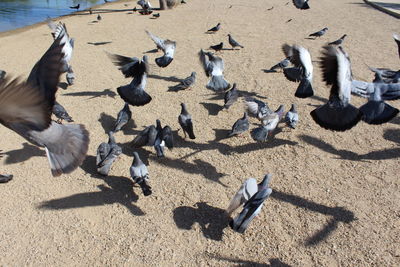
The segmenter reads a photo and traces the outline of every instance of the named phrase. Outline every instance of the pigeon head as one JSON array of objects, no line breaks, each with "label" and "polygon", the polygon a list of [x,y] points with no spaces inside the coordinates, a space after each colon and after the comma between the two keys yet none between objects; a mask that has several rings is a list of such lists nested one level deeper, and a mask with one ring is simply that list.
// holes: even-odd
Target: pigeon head
[{"label": "pigeon head", "polygon": [[197,73],[196,72],[192,72],[191,75],[191,76],[196,77]]},{"label": "pigeon head", "polygon": [[158,118],[156,121],[156,125],[157,127],[155,128],[159,129],[162,129],[160,120]]},{"label": "pigeon head", "polygon": [[183,103],[181,103],[181,113],[185,114],[186,113],[187,113],[186,105]]}]

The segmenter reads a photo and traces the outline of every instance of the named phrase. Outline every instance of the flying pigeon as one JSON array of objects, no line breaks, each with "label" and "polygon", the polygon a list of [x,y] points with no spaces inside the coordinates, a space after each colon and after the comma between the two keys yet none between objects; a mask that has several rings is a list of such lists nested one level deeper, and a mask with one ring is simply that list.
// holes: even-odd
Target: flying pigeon
[{"label": "flying pigeon", "polygon": [[270,71],[276,71],[278,69],[282,69],[287,68],[290,64],[290,58],[286,58],[284,59],[275,65],[270,68]]},{"label": "flying pigeon", "polygon": [[68,113],[64,107],[56,101],[55,102],[52,111],[53,114],[58,118],[57,123],[62,123],[62,120],[64,120],[68,122],[74,122],[72,118]]},{"label": "flying pigeon", "polygon": [[380,93],[381,91],[381,96],[382,100],[395,100],[400,99],[400,83],[384,83],[381,75],[377,74],[378,76],[375,82],[370,83],[362,81],[354,80],[351,81],[351,93],[365,98],[370,98],[375,91],[375,87],[379,87]]},{"label": "flying pigeon", "polygon": [[138,134],[132,142],[133,146],[136,147],[149,146],[153,146],[155,142],[157,135],[157,131],[155,126],[153,125],[149,125],[151,126],[147,126],[143,131]]},{"label": "flying pigeon", "polygon": [[223,42],[219,43],[220,44],[210,46],[210,49],[212,49],[218,52],[218,51],[222,50],[223,46]]},{"label": "flying pigeon", "polygon": [[258,188],[257,181],[255,178],[250,178],[245,181],[237,192],[232,199],[226,211],[228,215],[230,215],[238,208],[251,198],[254,194],[258,192]]},{"label": "flying pigeon", "polygon": [[176,42],[168,39],[164,40],[154,35],[148,31],[146,31],[146,32],[156,45],[158,49],[160,49],[164,52],[164,56],[155,59],[155,61],[158,66],[163,68],[166,67],[172,62],[174,55],[176,47]]},{"label": "flying pigeon", "polygon": [[149,184],[149,175],[148,170],[146,166],[142,161],[139,156],[138,152],[133,152],[133,156],[134,158],[132,164],[130,168],[130,173],[133,180],[136,183],[140,186],[144,195],[144,196],[148,196],[152,194],[152,192],[151,188]]},{"label": "flying pigeon", "polygon": [[297,112],[296,105],[294,104],[292,104],[291,109],[287,112],[285,117],[285,121],[288,127],[295,129],[297,124],[299,120],[299,117]]},{"label": "flying pigeon", "polygon": [[199,58],[207,77],[211,77],[211,79],[205,87],[212,90],[215,92],[221,92],[227,90],[231,85],[225,80],[223,75],[224,67],[224,63],[221,57],[215,56],[211,53],[207,52],[206,54],[202,49],[199,53]]},{"label": "flying pigeon", "polygon": [[375,68],[369,67],[370,70],[375,73],[375,78],[374,82],[377,81],[382,81],[385,83],[399,83],[400,81],[400,71],[396,71],[385,68]]},{"label": "flying pigeon", "polygon": [[163,127],[162,129],[160,120],[156,119],[156,126],[157,134],[156,138],[154,142],[154,147],[156,151],[157,157],[164,157],[164,147],[166,146],[170,149],[174,148],[173,147],[173,137],[171,128],[167,125]]},{"label": "flying pigeon", "polygon": [[209,33],[213,33],[217,32],[220,28],[221,27],[221,23],[218,23],[217,25],[207,31]]},{"label": "flying pigeon", "polygon": [[251,97],[246,97],[245,99],[245,103],[248,111],[251,114],[255,116],[261,121],[263,121],[268,115],[273,113],[269,108],[267,104],[261,101]]},{"label": "flying pigeon", "polygon": [[329,45],[336,45],[338,46],[342,44],[344,40],[347,35],[345,33],[342,37],[335,41],[329,43]]},{"label": "flying pigeon", "polygon": [[292,1],[296,8],[303,10],[309,9],[310,8],[308,4],[308,0],[292,0]]},{"label": "flying pigeon", "polygon": [[347,55],[341,47],[337,48],[333,46],[325,46],[321,60],[321,66],[323,74],[323,79],[327,85],[332,85],[328,103],[325,104],[317,108],[311,112],[311,116],[317,124],[326,129],[337,131],[345,131],[350,129],[356,125],[361,118],[362,113],[357,108],[350,104],[351,90],[352,85],[351,78],[351,66],[350,61]]},{"label": "flying pigeon", "polygon": [[178,118],[178,121],[184,133],[186,139],[186,134],[188,134],[190,139],[195,139],[195,136],[193,131],[193,127],[192,118],[190,114],[188,112],[184,103],[181,103],[181,112]]},{"label": "flying pigeon", "polygon": [[321,30],[317,32],[315,32],[309,35],[309,37],[315,37],[315,38],[323,36],[328,30],[328,28],[326,27]]},{"label": "flying pigeon", "polygon": [[122,73],[127,77],[133,77],[132,82],[128,85],[122,86],[117,88],[118,93],[123,100],[133,106],[142,106],[148,104],[152,99],[150,95],[144,90],[147,83],[147,75],[149,71],[148,59],[146,55],[144,55],[142,61],[135,57],[132,58],[124,56],[113,54],[109,54],[109,56],[112,60],[115,65],[119,66]]},{"label": "flying pigeon", "polygon": [[178,90],[184,90],[190,88],[195,84],[196,80],[196,72],[192,72],[191,75],[183,80],[176,86]]},{"label": "flying pigeon", "polygon": [[258,214],[260,212],[265,200],[272,194],[272,190],[269,185],[272,175],[266,174],[262,182],[258,186],[258,190],[244,205],[243,209],[240,214],[235,217],[229,224],[233,230],[243,234],[247,228],[249,224]]},{"label": "flying pigeon", "polygon": [[234,83],[231,89],[225,93],[224,98],[224,108],[229,109],[230,106],[234,104],[237,100],[239,96],[239,93],[236,87],[236,83]]},{"label": "flying pigeon", "polygon": [[66,79],[69,86],[73,85],[74,84],[75,76],[74,72],[73,71],[71,66],[69,64],[68,69],[68,70],[66,74]]},{"label": "flying pigeon", "polygon": [[230,33],[229,35],[228,33],[228,39],[229,43],[232,47],[232,49],[238,47],[245,48],[241,45],[235,40],[233,38]]},{"label": "flying pigeon", "polygon": [[244,116],[240,119],[236,121],[232,127],[231,131],[229,132],[228,137],[233,137],[231,136],[239,135],[245,132],[249,129],[249,122],[247,112],[244,112]]},{"label": "flying pigeon", "polygon": [[309,52],[305,47],[295,45],[290,47],[288,44],[284,44],[282,47],[284,53],[286,57],[289,57],[291,62],[296,67],[290,68],[285,68],[283,69],[285,77],[290,81],[295,82],[301,81],[296,91],[295,96],[301,98],[306,98],[311,96],[314,94],[312,86],[313,70],[312,62],[311,57]]},{"label": "flying pigeon", "polygon": [[113,137],[114,132],[110,131],[108,134],[109,138],[108,143],[101,143],[98,148],[97,151],[96,161],[97,171],[99,173],[106,176],[108,175],[110,170],[113,163],[118,157],[118,156],[122,154],[122,150],[120,146],[117,145],[114,136]]},{"label": "flying pigeon", "polygon": [[117,120],[115,124],[114,129],[113,131],[116,132],[120,131],[131,119],[132,115],[132,113],[129,107],[129,103],[125,103],[123,109],[119,111],[119,112],[117,116]]}]

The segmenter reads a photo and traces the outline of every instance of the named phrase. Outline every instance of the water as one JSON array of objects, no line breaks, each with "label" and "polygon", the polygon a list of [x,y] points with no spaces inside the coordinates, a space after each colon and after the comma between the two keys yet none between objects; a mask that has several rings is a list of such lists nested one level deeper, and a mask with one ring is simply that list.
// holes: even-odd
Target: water
[{"label": "water", "polygon": [[80,10],[83,10],[91,6],[104,3],[104,0],[0,0],[0,32],[14,29],[44,21],[48,17],[52,18],[73,13],[75,10],[68,7],[80,4]]}]

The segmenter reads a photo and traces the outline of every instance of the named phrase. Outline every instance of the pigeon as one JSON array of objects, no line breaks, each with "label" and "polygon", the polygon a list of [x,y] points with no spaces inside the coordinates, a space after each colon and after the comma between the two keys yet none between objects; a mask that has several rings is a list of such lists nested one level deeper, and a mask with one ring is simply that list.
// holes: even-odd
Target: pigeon
[{"label": "pigeon", "polygon": [[75,6],[70,6],[71,9],[74,9],[79,10],[80,6],[80,4],[79,4]]},{"label": "pigeon", "polygon": [[240,119],[236,121],[232,127],[231,131],[229,132],[228,137],[233,137],[231,136],[239,135],[245,132],[249,129],[249,122],[247,112],[244,112],[244,116]]},{"label": "pigeon", "polygon": [[394,33],[393,36],[394,39],[397,45],[398,49],[398,54],[400,58],[400,37],[399,35]]},{"label": "pigeon", "polygon": [[140,0],[136,3],[142,7],[142,9],[147,10],[151,9],[152,7],[149,1],[144,0]]},{"label": "pigeon", "polygon": [[386,103],[382,99],[382,95],[388,87],[379,86],[380,84],[384,84],[382,80],[375,82],[374,91],[370,96],[368,102],[359,108],[362,115],[361,119],[369,124],[373,124],[377,125],[385,123],[389,121],[395,117],[399,113],[398,109]]},{"label": "pigeon", "polygon": [[251,114],[255,116],[261,121],[263,121],[268,115],[273,113],[269,108],[267,104],[261,101],[251,97],[246,97],[245,99],[245,103],[248,111]]},{"label": "pigeon", "polygon": [[258,186],[258,190],[250,199],[245,202],[243,209],[240,214],[236,216],[233,220],[231,220],[229,224],[232,229],[240,233],[244,233],[247,228],[249,224],[254,218],[260,212],[265,200],[272,194],[272,190],[269,185],[272,175],[266,174],[262,182]]},{"label": "pigeon", "polygon": [[229,35],[228,33],[228,39],[229,43],[232,47],[233,50],[234,48],[238,47],[245,48],[241,45],[235,40],[233,38],[230,33]]},{"label": "pigeon", "polygon": [[134,182],[140,186],[144,195],[144,196],[148,196],[152,194],[152,192],[151,188],[149,184],[149,175],[148,170],[146,166],[142,161],[139,156],[138,152],[133,152],[133,156],[134,158],[132,164],[130,168],[130,173],[132,178]]},{"label": "pigeon", "polygon": [[400,71],[396,71],[385,68],[375,68],[369,67],[370,70],[375,73],[375,78],[373,82],[378,81],[382,81],[385,83],[399,83],[400,81]]},{"label": "pigeon", "polygon": [[280,114],[279,114],[275,112],[269,114],[265,117],[263,118],[262,122],[262,126],[261,126],[257,128],[253,129],[251,133],[253,140],[261,142],[265,142],[267,141],[269,136],[271,136],[273,132],[276,128],[280,120]]},{"label": "pigeon", "polygon": [[154,142],[154,147],[156,151],[157,157],[164,157],[164,147],[166,146],[170,149],[174,148],[173,147],[173,137],[171,128],[168,125],[163,128],[161,126],[161,122],[157,118],[156,122],[156,126],[157,134],[156,138]]},{"label": "pigeon", "polygon": [[146,10],[141,10],[138,12],[142,15],[149,15],[153,13],[153,11],[148,9]]},{"label": "pigeon", "polygon": [[176,86],[178,90],[184,90],[190,88],[195,84],[196,78],[196,72],[192,72],[190,76],[186,78],[182,81]]},{"label": "pigeon", "polygon": [[33,68],[28,78],[27,82],[22,82],[17,79],[11,81],[7,78],[0,80],[0,123],[17,133],[33,144],[45,148],[51,171],[53,176],[58,176],[64,173],[69,173],[75,170],[85,159],[88,148],[89,138],[89,134],[83,125],[69,124],[71,125],[61,125],[51,121],[51,113],[55,101],[55,97],[63,64],[63,57],[64,37],[63,33],[57,38],[46,52]]},{"label": "pigeon", "polygon": [[114,129],[113,131],[116,132],[120,131],[131,119],[132,115],[132,111],[131,113],[129,106],[129,103],[125,102],[123,109],[119,111],[118,115],[117,116],[117,120],[115,124]]},{"label": "pigeon", "polygon": [[147,126],[143,131],[138,134],[132,142],[132,145],[135,147],[149,146],[153,146],[155,142],[157,135],[157,131],[155,126],[153,125],[149,125],[151,126]]},{"label": "pigeon", "polygon": [[93,14],[92,8],[89,8],[89,13],[90,15]]},{"label": "pigeon", "polygon": [[309,9],[310,8],[308,4],[308,0],[292,0],[292,1],[296,8],[303,10]]},{"label": "pigeon", "polygon": [[296,91],[295,96],[301,98],[306,98],[314,95],[312,86],[313,70],[312,62],[311,57],[309,52],[305,47],[295,45],[290,47],[288,44],[284,44],[282,47],[284,53],[286,57],[289,57],[291,62],[295,67],[291,68],[285,68],[283,69],[285,77],[290,81],[296,82],[301,81]]},{"label": "pigeon", "polygon": [[146,32],[156,45],[158,49],[160,49],[164,52],[164,56],[155,59],[156,64],[160,67],[164,68],[166,67],[172,62],[176,48],[176,42],[168,39],[164,40],[154,35],[148,31],[146,31]]},{"label": "pigeon", "polygon": [[68,70],[66,74],[66,79],[69,86],[72,86],[74,84],[75,76],[74,72],[73,71],[71,66],[69,64],[68,69]]},{"label": "pigeon", "polygon": [[216,51],[218,51],[222,50],[223,46],[223,42],[219,43],[220,44],[210,46],[210,49],[212,49]]},{"label": "pigeon", "polygon": [[282,69],[287,68],[290,64],[290,58],[288,58],[290,57],[286,58],[281,61],[275,65],[270,68],[270,71],[276,71],[278,69]]},{"label": "pigeon", "polygon": [[178,118],[178,121],[183,130],[186,139],[186,133],[188,134],[190,139],[195,139],[195,136],[193,131],[193,127],[192,118],[190,114],[188,112],[184,103],[181,103],[181,112]]},{"label": "pigeon", "polygon": [[220,27],[221,27],[221,23],[218,23],[217,25],[207,31],[207,33],[214,33],[218,31],[219,31]]},{"label": "pigeon", "polygon": [[239,96],[239,93],[236,87],[236,83],[234,83],[231,89],[225,93],[224,98],[224,108],[229,109],[230,106],[234,104],[237,100]]},{"label": "pigeon", "polygon": [[0,70],[0,80],[1,80],[5,77],[6,73],[6,71],[2,70]]},{"label": "pigeon", "polygon": [[285,121],[288,127],[295,129],[297,124],[299,120],[299,117],[296,109],[296,105],[294,104],[292,104],[291,109],[287,112],[285,117]]},{"label": "pigeon", "polygon": [[156,13],[154,14],[153,15],[154,18],[159,18],[160,17],[160,13]]},{"label": "pigeon", "polygon": [[120,146],[117,145],[114,136],[113,137],[114,132],[110,131],[108,134],[109,138],[108,143],[101,143],[98,148],[97,151],[96,161],[97,171],[99,173],[106,176],[108,175],[110,170],[113,163],[118,157],[118,156],[122,154],[122,150]]},{"label": "pigeon", "polygon": [[147,83],[147,75],[149,71],[148,59],[146,55],[143,56],[142,61],[135,57],[132,58],[124,56],[113,54],[109,54],[109,56],[115,65],[119,66],[119,68],[126,78],[133,77],[132,82],[128,85],[122,86],[117,88],[118,93],[123,100],[133,106],[142,106],[148,104],[153,98],[148,94],[144,90]]},{"label": "pigeon", "polygon": [[250,178],[245,181],[237,192],[232,199],[226,211],[228,215],[230,215],[238,208],[251,198],[258,190],[257,180],[254,178]]},{"label": "pigeon", "polygon": [[351,80],[351,93],[365,98],[370,98],[374,92],[376,87],[379,87],[380,93],[381,91],[381,96],[382,100],[395,100],[400,99],[400,83],[384,83],[381,75],[377,73],[377,79],[375,79],[375,82],[371,83],[355,80]]},{"label": "pigeon", "polygon": [[100,14],[98,14],[97,19],[98,21],[102,20],[102,18]]},{"label": "pigeon", "polygon": [[342,44],[344,40],[347,35],[345,33],[342,37],[335,41],[328,43],[328,45],[336,45],[338,46]]},{"label": "pigeon", "polygon": [[279,120],[280,121],[281,121],[285,113],[284,106],[285,105],[280,105],[276,111],[274,113],[278,114]]},{"label": "pigeon", "polygon": [[221,57],[215,56],[211,53],[207,52],[206,54],[202,49],[199,53],[199,58],[207,77],[212,77],[206,86],[207,89],[211,89],[215,92],[221,92],[226,90],[231,86],[224,78],[223,72],[224,70],[224,63]]},{"label": "pigeon", "polygon": [[62,123],[62,120],[64,120],[68,122],[74,122],[72,118],[68,113],[64,107],[56,101],[55,102],[52,111],[53,114],[58,118],[57,123]]},{"label": "pigeon", "polygon": [[12,180],[13,179],[13,175],[6,175],[6,174],[4,175],[0,174],[0,183],[6,183]]},{"label": "pigeon", "polygon": [[317,124],[326,129],[337,131],[345,131],[350,129],[356,125],[360,121],[362,114],[357,108],[350,104],[351,90],[352,82],[350,61],[347,55],[341,47],[337,48],[333,46],[325,46],[321,60],[321,66],[323,74],[323,79],[327,85],[332,85],[328,103],[325,104],[315,109],[311,112],[311,116]]},{"label": "pigeon", "polygon": [[323,36],[328,30],[328,28],[326,27],[321,30],[317,32],[315,32],[309,35],[309,37],[315,37],[315,38]]}]

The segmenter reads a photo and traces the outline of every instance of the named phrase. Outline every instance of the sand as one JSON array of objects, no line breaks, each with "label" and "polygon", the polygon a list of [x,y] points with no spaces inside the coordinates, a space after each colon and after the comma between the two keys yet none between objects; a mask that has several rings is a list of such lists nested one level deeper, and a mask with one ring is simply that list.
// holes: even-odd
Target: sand
[{"label": "sand", "polygon": [[[0,128],[1,148],[6,155],[0,160],[1,172],[14,174],[14,180],[0,186],[1,203],[0,216],[0,265],[10,266],[103,265],[124,266],[400,266],[400,195],[399,191],[400,117],[384,125],[372,126],[361,122],[349,131],[341,133],[324,130],[314,123],[308,113],[326,100],[330,91],[321,80],[321,73],[315,61],[315,97],[303,100],[293,97],[297,84],[287,81],[281,73],[271,74],[263,72],[284,57],[280,47],[284,42],[301,44],[310,50],[313,60],[318,60],[322,45],[347,33],[344,49],[350,54],[355,79],[371,80],[372,76],[366,65],[396,69],[399,65],[398,51],[390,34],[399,31],[399,20],[365,5],[362,0],[310,1],[311,10],[300,11],[280,0],[227,1],[223,0],[187,0],[188,4],[180,6],[174,10],[162,11],[159,19],[122,12],[103,13],[101,23],[91,23],[98,14],[62,18],[72,37],[76,38],[72,65],[77,76],[76,84],[58,92],[58,101],[65,106],[76,122],[84,124],[90,132],[91,141],[87,158],[81,167],[71,174],[55,178],[51,176],[45,153],[4,127]],[[224,101],[205,88],[207,81],[196,56],[200,49],[226,40],[229,32],[246,48],[236,51],[223,51],[219,54],[225,60],[226,78],[240,89],[260,98],[276,109],[281,102],[288,108],[293,102],[298,105],[301,121],[295,131],[280,125],[281,130],[274,139],[264,144],[255,143],[248,132],[241,138],[222,139],[235,121],[243,115],[243,103],[236,103],[227,111],[219,111]],[[176,59],[165,69],[158,68],[153,61],[160,54],[148,53],[151,63],[151,75],[146,89],[154,99],[150,104],[133,110],[134,122],[123,132],[116,134],[117,141],[123,148],[123,154],[113,167],[108,177],[97,176],[95,168],[95,156],[98,145],[105,140],[123,103],[116,93],[116,88],[129,82],[110,61],[105,52],[139,57],[156,47],[145,33],[146,29],[161,37],[177,41]],[[197,138],[185,141],[181,130],[176,135],[176,147],[162,159],[157,159],[152,148],[138,149],[149,168],[154,195],[145,198],[128,176],[134,150],[129,143],[144,126],[154,124],[157,118],[177,132],[181,101],[185,102],[193,116]],[[53,41],[46,24],[0,36],[1,57],[0,65],[9,75],[26,77],[32,67]],[[244,234],[235,233],[227,226],[228,220],[224,212],[231,198],[244,180],[250,177],[260,179],[268,172],[273,174],[272,187],[274,192],[259,215]],[[177,80],[187,77],[193,70],[198,73],[197,83],[191,91],[169,92],[167,87],[177,85]],[[106,4],[103,9],[125,9],[134,7],[134,1]],[[329,27],[329,33],[317,40],[306,40],[307,35],[324,27]],[[223,27],[217,34],[209,35],[203,33],[220,21]],[[351,101],[359,107],[366,100],[355,97]],[[112,42],[108,44],[95,46],[88,42]],[[395,107],[400,108],[400,102],[391,102]]]}]

